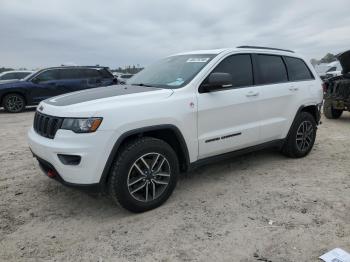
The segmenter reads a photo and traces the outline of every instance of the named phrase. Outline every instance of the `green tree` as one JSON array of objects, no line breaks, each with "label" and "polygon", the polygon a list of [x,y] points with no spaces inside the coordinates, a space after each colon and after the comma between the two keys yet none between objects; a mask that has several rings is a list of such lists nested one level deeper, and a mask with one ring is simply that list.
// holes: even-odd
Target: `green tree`
[{"label": "green tree", "polygon": [[10,68],[2,67],[0,69],[0,73],[7,71],[11,71],[15,69]]}]

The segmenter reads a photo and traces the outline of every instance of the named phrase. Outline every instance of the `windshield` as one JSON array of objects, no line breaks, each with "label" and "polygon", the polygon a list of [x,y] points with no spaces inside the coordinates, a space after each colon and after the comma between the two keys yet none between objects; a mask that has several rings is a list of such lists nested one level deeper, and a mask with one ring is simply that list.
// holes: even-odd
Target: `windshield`
[{"label": "windshield", "polygon": [[329,73],[328,72],[336,71],[338,69],[336,67],[332,67],[330,68],[325,72]]},{"label": "windshield", "polygon": [[191,55],[180,55],[168,57],[157,62],[147,67],[127,81],[127,84],[135,85],[150,86],[173,89],[182,87],[191,81],[195,76],[214,56],[213,54],[193,54]]},{"label": "windshield", "polygon": [[37,72],[38,71],[35,71],[31,73],[21,80],[26,81],[32,78]]}]

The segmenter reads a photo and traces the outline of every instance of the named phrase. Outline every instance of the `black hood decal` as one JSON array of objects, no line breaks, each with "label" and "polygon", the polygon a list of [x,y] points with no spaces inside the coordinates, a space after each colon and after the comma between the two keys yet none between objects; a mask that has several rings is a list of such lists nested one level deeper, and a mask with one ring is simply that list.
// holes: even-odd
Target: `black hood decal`
[{"label": "black hood decal", "polygon": [[160,89],[158,88],[141,86],[123,85],[114,85],[112,86],[96,88],[64,95],[48,99],[44,101],[47,104],[58,106],[66,106],[89,101],[105,98],[124,95],[137,93],[155,91]]}]

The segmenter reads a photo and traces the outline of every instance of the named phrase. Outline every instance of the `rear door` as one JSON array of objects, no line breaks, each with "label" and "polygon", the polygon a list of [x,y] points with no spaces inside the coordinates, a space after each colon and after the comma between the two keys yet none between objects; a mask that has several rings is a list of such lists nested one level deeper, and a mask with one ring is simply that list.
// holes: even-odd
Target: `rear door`
[{"label": "rear door", "polygon": [[59,72],[60,79],[57,83],[57,94],[63,94],[76,91],[83,90],[86,85],[87,80],[85,76],[82,74],[81,69],[77,68],[61,68]]},{"label": "rear door", "polygon": [[300,95],[304,94],[306,86],[298,82],[289,81],[288,73],[286,63],[290,63],[283,56],[266,54],[255,54],[254,59],[257,64],[258,71],[257,73],[258,77],[257,81],[261,89],[261,138],[263,142],[285,138],[286,135],[295,116],[295,114],[301,104]]},{"label": "rear door", "polygon": [[221,61],[218,65],[212,72],[230,73],[232,76],[232,87],[225,89],[207,93],[198,93],[198,131],[199,153],[199,158],[203,158],[232,151],[254,145],[259,143],[260,136],[259,131],[260,127],[259,100],[260,87],[254,85],[253,68],[251,54],[236,54],[228,57]]},{"label": "rear door", "polygon": [[287,68],[289,80],[290,84],[288,90],[293,93],[294,100],[292,104],[292,109],[291,113],[292,115],[290,118],[289,122],[286,127],[285,134],[288,132],[291,125],[294,119],[296,113],[300,106],[308,103],[311,96],[311,90],[314,90],[315,78],[306,64],[302,59],[294,57],[285,56],[284,58]]}]

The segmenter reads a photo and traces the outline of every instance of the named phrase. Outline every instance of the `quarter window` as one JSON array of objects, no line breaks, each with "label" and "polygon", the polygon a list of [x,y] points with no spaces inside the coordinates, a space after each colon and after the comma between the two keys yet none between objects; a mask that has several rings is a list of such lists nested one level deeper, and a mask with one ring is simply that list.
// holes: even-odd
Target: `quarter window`
[{"label": "quarter window", "polygon": [[253,85],[253,76],[251,56],[248,54],[240,54],[238,55],[233,55],[224,59],[213,71],[214,72],[229,73],[232,75],[232,86],[235,87],[240,87],[249,86]]},{"label": "quarter window", "polygon": [[282,57],[273,55],[258,55],[258,58],[260,70],[261,75],[260,84],[272,84],[276,83],[287,82],[288,80],[286,68],[284,63],[282,59]]},{"label": "quarter window", "polygon": [[290,81],[296,81],[305,80],[314,79],[310,71],[304,61],[298,58],[286,57],[285,58],[285,59],[287,66],[289,78]]},{"label": "quarter window", "polygon": [[82,69],[83,74],[85,78],[100,78],[101,76],[97,70],[93,69]]}]

